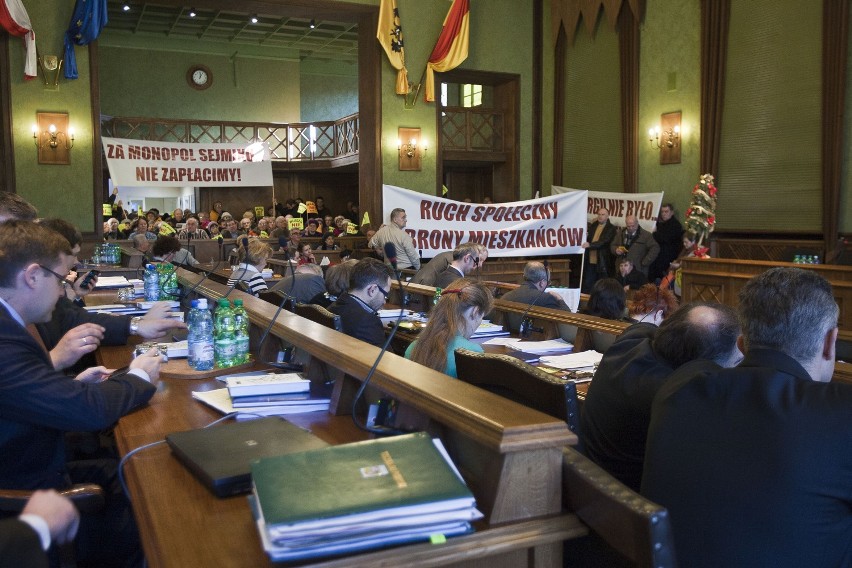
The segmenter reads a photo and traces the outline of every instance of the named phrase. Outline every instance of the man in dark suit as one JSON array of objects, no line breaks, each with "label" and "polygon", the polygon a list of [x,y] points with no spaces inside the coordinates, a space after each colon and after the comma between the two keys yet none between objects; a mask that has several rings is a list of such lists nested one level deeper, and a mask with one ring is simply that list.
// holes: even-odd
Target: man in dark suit
[{"label": "man in dark suit", "polygon": [[629,215],[624,218],[626,226],[620,230],[610,245],[610,250],[615,256],[618,263],[623,257],[631,260],[636,268],[647,277],[650,266],[659,254],[660,247],[651,233],[641,228],[635,215]]},{"label": "man in dark suit", "polygon": [[53,490],[35,491],[18,517],[0,520],[0,568],[46,568],[49,564],[46,552],[52,543],[62,544],[72,541],[79,527],[79,514],[70,500]]},{"label": "man in dark suit", "polygon": [[653,403],[641,493],[669,509],[678,561],[682,566],[817,567],[852,566],[852,393],[852,385],[832,383],[839,311],[830,284],[815,272],[792,268],[773,268],[751,279],[740,291],[738,310],[743,332],[738,341],[746,357],[736,368],[724,369],[709,361],[696,361],[679,368],[661,389]]},{"label": "man in dark suit", "polygon": [[84,516],[78,540],[78,557],[94,562],[131,565],[141,560],[141,550],[129,506],[117,483],[116,462],[109,460],[92,460],[84,462],[66,462],[64,435],[69,431],[96,431],[110,427],[123,415],[146,403],[156,390],[152,383],[158,378],[161,361],[158,351],[136,358],[127,370],[116,373],[102,367],[88,369],[72,379],[55,370],[47,352],[27,330],[27,325],[49,320],[57,299],[65,294],[65,279],[74,260],[67,240],[52,230],[31,222],[9,221],[0,224],[0,332],[0,456],[0,486],[15,489],[62,488],[76,482],[96,482],[105,489],[107,503],[102,514]]},{"label": "man in dark suit", "polygon": [[430,286],[435,286],[437,281],[438,275],[446,269],[452,261],[453,251],[445,251],[435,256],[426,263],[422,263],[421,267],[411,279],[412,283],[420,284]]},{"label": "man in dark suit", "polygon": [[[550,281],[550,271],[542,262],[530,261],[524,266],[524,283],[517,288],[505,294],[502,299],[514,302],[532,305],[539,307],[570,311],[569,307],[557,293],[549,293],[545,291]],[[506,317],[508,326],[510,331],[518,333],[521,323],[521,314],[507,313]]]},{"label": "man in dark suit", "polygon": [[587,456],[637,493],[640,488],[645,452],[645,443],[653,398],[674,370],[684,363],[698,359],[707,359],[727,368],[736,365],[742,357],[736,343],[740,328],[733,309],[725,305],[695,303],[684,306],[665,319],[659,327],[650,323],[639,323],[628,328],[607,350],[590,384],[581,416],[580,434]]},{"label": "man in dark suit", "polygon": [[588,241],[582,243],[582,248],[587,249],[584,255],[584,273],[582,286],[583,292],[588,293],[596,281],[611,275],[611,268],[610,245],[616,234],[616,227],[609,222],[609,211],[601,206],[597,213],[597,220],[589,225],[587,237]]},{"label": "man in dark suit", "polygon": [[390,266],[376,259],[367,257],[361,260],[353,267],[348,291],[340,296],[328,309],[333,313],[340,315],[344,333],[373,345],[380,346],[384,343],[385,335],[382,323],[376,312],[384,305],[391,285],[392,270]]},{"label": "man in dark suit", "polygon": [[453,251],[452,260],[449,266],[439,273],[436,281],[435,286],[439,288],[447,288],[453,281],[466,276],[471,272],[481,267],[484,263],[488,256],[487,247],[478,243],[468,242],[458,245]]}]

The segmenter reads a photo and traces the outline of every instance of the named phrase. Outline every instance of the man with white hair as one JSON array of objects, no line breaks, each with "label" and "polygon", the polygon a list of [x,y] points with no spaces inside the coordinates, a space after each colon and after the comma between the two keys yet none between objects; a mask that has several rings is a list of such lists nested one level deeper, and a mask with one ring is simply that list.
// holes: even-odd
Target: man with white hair
[{"label": "man with white hair", "polygon": [[677,561],[682,566],[817,567],[852,566],[852,385],[829,382],[833,376],[839,310],[830,284],[815,271],[775,267],[749,280],[739,292],[738,314],[743,331],[737,342],[745,355],[740,365],[726,370],[709,361],[696,361],[680,366],[661,389],[653,401],[641,493],[668,509],[672,521]]},{"label": "man with white hair", "polygon": [[199,221],[194,217],[189,217],[186,221],[184,228],[178,233],[178,239],[184,241],[190,240],[209,239],[209,234],[199,226]]}]

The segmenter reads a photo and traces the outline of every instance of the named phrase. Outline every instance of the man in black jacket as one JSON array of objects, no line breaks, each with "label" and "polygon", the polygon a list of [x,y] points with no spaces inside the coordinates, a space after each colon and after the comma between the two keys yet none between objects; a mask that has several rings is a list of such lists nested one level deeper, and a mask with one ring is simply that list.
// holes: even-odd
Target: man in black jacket
[{"label": "man in black jacket", "polygon": [[369,257],[361,260],[354,266],[350,280],[349,290],[338,298],[328,309],[333,313],[340,315],[344,333],[373,345],[380,346],[384,343],[385,335],[382,323],[376,312],[384,305],[391,285],[392,268],[380,261]]},{"label": "man in black jacket", "polygon": [[724,369],[709,361],[694,361],[679,368],[659,391],[652,406],[641,492],[669,510],[678,562],[682,566],[817,567],[852,566],[852,414],[852,385],[832,382],[839,310],[830,283],[813,271],[790,268],[773,268],[749,280],[739,292],[738,314],[743,328],[739,343],[746,356],[737,367]]},{"label": "man in black jacket", "polygon": [[587,249],[584,255],[584,274],[582,286],[583,292],[588,293],[596,281],[611,275],[611,268],[610,245],[616,234],[616,228],[609,220],[609,211],[601,206],[597,213],[597,220],[588,226],[587,242],[582,243],[582,248]]}]

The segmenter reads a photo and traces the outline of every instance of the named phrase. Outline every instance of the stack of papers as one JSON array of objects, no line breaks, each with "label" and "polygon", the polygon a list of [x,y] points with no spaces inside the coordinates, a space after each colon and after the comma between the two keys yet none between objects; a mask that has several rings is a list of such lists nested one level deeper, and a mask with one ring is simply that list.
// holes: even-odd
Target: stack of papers
[{"label": "stack of papers", "polygon": [[95,287],[96,289],[117,288],[121,288],[131,286],[131,283],[123,276],[99,276]]},{"label": "stack of papers", "polygon": [[471,339],[483,338],[484,337],[504,336],[508,336],[509,332],[504,330],[503,326],[492,323],[487,320],[483,320],[475,332],[471,337]]},{"label": "stack of papers", "polygon": [[463,481],[438,440],[433,442],[424,432],[336,446],[262,459],[252,463],[254,490],[253,508],[264,548],[273,561],[296,560],[346,553],[408,542],[423,541],[471,532],[471,522],[482,518],[472,494]]},{"label": "stack of papers", "polygon": [[248,420],[263,416],[279,416],[320,411],[327,411],[330,403],[330,399],[319,399],[303,398],[292,400],[288,400],[284,403],[278,402],[268,404],[260,403],[250,406],[235,408],[233,404],[227,388],[222,388],[209,391],[193,391],[192,397],[224,414],[237,413],[236,420]]},{"label": "stack of papers", "polygon": [[593,370],[599,363],[603,354],[593,350],[583,352],[554,356],[541,356],[541,362],[551,367],[569,370]]},{"label": "stack of papers", "polygon": [[522,341],[507,343],[506,347],[513,350],[539,354],[562,351],[567,351],[573,349],[573,344],[567,342],[560,338],[558,339],[539,341]]},{"label": "stack of papers", "polygon": [[393,309],[381,309],[376,312],[381,319],[397,319],[402,311],[402,319],[418,321],[426,321],[425,315],[417,313],[411,310],[397,308]]},{"label": "stack of papers", "polygon": [[226,383],[227,388],[192,393],[194,398],[225,414],[237,412],[237,419],[249,419],[253,417],[294,414],[328,410],[330,399],[310,399],[310,382],[297,373],[270,373],[261,371],[235,374],[219,377]]}]

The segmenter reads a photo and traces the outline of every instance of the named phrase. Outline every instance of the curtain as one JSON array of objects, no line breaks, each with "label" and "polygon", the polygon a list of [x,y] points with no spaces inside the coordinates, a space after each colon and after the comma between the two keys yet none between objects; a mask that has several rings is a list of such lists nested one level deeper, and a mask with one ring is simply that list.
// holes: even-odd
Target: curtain
[{"label": "curtain", "polygon": [[77,79],[78,75],[74,44],[84,46],[96,40],[107,23],[107,0],[77,0],[68,29],[65,34],[65,70],[64,75],[66,79]]},{"label": "curtain", "polygon": [[700,150],[700,172],[718,176],[719,159],[724,101],[724,87],[726,70],[727,42],[730,14],[730,0],[701,0],[701,50],[700,59],[701,63]]}]

